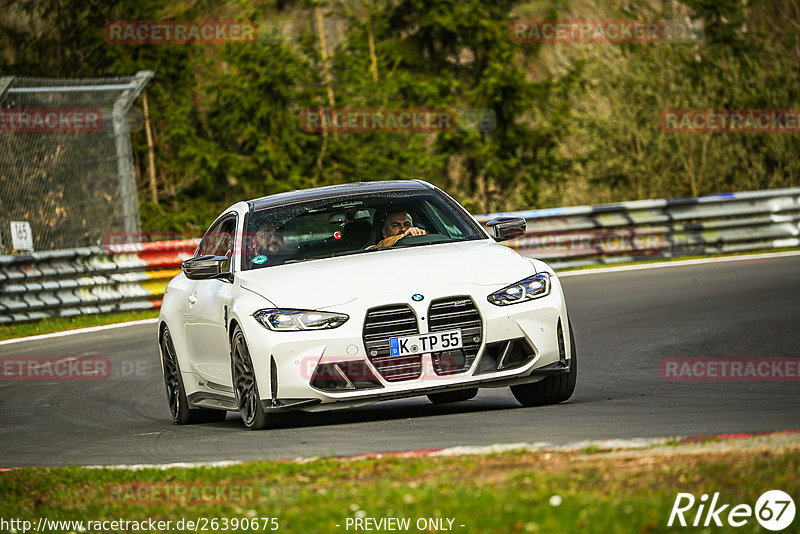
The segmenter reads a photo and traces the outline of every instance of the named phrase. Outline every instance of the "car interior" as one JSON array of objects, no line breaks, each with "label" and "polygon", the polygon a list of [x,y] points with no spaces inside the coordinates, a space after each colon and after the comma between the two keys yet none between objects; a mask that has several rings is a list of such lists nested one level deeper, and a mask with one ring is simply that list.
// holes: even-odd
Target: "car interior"
[{"label": "car interior", "polygon": [[398,211],[404,211],[410,215],[414,226],[427,231],[427,236],[407,236],[400,245],[410,245],[425,244],[466,237],[465,231],[458,228],[444,208],[424,198],[385,198],[361,200],[346,200],[316,207],[288,210],[271,210],[252,214],[247,226],[252,229],[248,234],[254,235],[259,228],[266,226],[282,229],[284,245],[282,252],[269,255],[257,255],[253,246],[253,236],[245,240],[243,268],[248,269],[358,253],[371,249],[383,239],[382,227],[387,216]]}]

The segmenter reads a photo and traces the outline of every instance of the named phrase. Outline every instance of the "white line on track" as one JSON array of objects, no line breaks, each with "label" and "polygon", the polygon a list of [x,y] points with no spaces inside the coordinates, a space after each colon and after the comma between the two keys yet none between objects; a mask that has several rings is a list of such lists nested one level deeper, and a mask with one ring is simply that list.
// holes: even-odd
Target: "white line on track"
[{"label": "white line on track", "polygon": [[785,252],[743,255],[735,256],[728,256],[713,258],[703,258],[684,260],[668,261],[637,265],[626,265],[613,267],[597,268],[590,268],[578,270],[565,271],[557,273],[559,277],[563,277],[610,273],[630,271],[697,265],[713,263],[723,263],[741,261],[800,256],[800,251],[787,251]]}]

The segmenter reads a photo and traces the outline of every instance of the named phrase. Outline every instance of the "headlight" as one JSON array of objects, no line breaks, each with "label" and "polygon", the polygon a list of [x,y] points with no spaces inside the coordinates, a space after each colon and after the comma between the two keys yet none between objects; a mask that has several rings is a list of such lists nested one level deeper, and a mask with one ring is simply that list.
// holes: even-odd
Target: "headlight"
[{"label": "headlight", "polygon": [[350,318],[346,314],[308,310],[284,309],[264,309],[255,313],[254,317],[259,323],[273,331],[289,331],[316,330],[337,328],[346,322]]},{"label": "headlight", "polygon": [[502,306],[528,301],[548,295],[550,292],[550,276],[546,273],[539,273],[504,288],[489,295],[487,298],[489,302],[495,305]]}]

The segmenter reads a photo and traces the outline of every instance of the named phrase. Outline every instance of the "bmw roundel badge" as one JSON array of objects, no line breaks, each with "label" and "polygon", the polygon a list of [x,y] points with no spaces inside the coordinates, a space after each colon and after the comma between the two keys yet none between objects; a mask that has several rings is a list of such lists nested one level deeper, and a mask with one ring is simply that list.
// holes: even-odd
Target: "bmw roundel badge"
[{"label": "bmw roundel badge", "polygon": [[425,297],[421,294],[415,294],[411,297],[414,301],[418,302],[423,300],[424,298]]}]

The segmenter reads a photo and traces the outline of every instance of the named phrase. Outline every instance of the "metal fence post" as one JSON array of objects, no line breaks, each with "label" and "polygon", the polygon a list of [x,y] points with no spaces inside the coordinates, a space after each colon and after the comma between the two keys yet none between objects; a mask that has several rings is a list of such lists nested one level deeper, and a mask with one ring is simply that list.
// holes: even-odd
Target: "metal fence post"
[{"label": "metal fence post", "polygon": [[4,96],[6,91],[12,82],[14,78],[13,76],[9,76],[5,77],[0,77],[0,101]]},{"label": "metal fence post", "polygon": [[140,229],[140,223],[137,194],[133,164],[129,125],[127,115],[128,110],[135,99],[141,92],[145,85],[153,76],[153,71],[140,71],[136,76],[131,88],[123,92],[114,103],[112,117],[117,159],[117,166],[120,183],[120,191],[123,213],[124,232],[137,233]]}]

